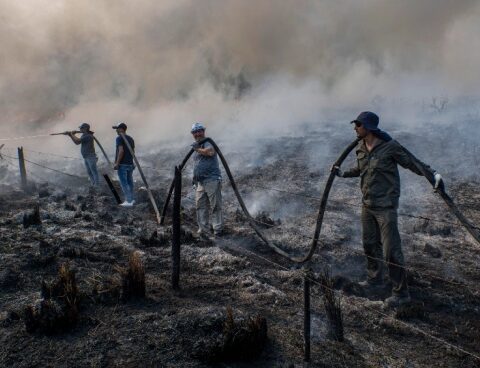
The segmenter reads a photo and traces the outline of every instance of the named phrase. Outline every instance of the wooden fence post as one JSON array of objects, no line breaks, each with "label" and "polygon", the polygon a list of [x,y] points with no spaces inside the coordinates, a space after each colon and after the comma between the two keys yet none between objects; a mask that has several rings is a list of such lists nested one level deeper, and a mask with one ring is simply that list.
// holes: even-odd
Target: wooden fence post
[{"label": "wooden fence post", "polygon": [[181,192],[182,182],[181,171],[176,165],[175,170],[175,178],[174,197],[173,208],[172,231],[172,287],[175,291],[179,289],[180,270],[180,253],[181,231],[181,216],[180,212],[181,204]]},{"label": "wooden fence post", "polygon": [[310,362],[311,348],[310,341],[311,343],[311,321],[310,298],[310,273],[307,271],[304,276],[304,362]]},{"label": "wooden fence post", "polygon": [[114,186],[108,174],[103,174],[103,176],[107,184],[110,189],[116,200],[117,204],[121,204],[122,202],[119,195]]},{"label": "wooden fence post", "polygon": [[21,186],[24,191],[27,190],[27,180],[25,163],[24,158],[23,147],[18,147],[18,156],[20,173],[21,181]]}]

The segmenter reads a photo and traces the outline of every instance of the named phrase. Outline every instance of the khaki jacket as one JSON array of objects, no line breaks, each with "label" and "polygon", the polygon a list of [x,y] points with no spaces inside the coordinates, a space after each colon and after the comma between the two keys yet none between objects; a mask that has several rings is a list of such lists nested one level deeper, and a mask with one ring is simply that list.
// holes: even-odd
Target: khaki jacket
[{"label": "khaki jacket", "polygon": [[358,143],[356,152],[357,158],[357,166],[343,173],[343,177],[361,177],[361,189],[363,196],[362,200],[364,205],[369,208],[398,208],[400,193],[400,179],[397,164],[419,175],[426,175],[428,180],[433,183],[434,171],[427,165],[419,160],[398,143],[397,141],[391,140],[387,142],[383,141],[372,149],[371,153],[368,151],[363,140]]}]

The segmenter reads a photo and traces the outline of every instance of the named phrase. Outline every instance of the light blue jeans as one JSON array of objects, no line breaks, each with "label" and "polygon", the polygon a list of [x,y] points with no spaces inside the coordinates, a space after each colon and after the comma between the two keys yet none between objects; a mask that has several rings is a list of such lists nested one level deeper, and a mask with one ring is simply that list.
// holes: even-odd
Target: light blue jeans
[{"label": "light blue jeans", "polygon": [[95,156],[91,156],[89,157],[85,157],[84,160],[87,172],[88,175],[92,185],[94,186],[98,186],[99,184],[99,177],[97,169],[97,164],[98,158]]},{"label": "light blue jeans", "polygon": [[125,201],[132,202],[134,198],[134,190],[133,175],[134,165],[126,165],[120,164],[118,170],[118,176],[123,193],[124,193]]}]

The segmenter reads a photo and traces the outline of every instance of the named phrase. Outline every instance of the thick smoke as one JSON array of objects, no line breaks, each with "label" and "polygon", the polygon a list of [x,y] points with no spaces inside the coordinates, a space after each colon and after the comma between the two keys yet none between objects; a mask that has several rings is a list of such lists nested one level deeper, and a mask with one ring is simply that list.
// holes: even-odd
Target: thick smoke
[{"label": "thick smoke", "polygon": [[433,112],[463,101],[477,102],[478,95],[480,55],[479,1],[429,0],[415,1],[363,0],[322,1],[290,0],[280,1],[268,0],[246,1],[238,0],[92,1],[40,0],[18,1],[0,0],[1,73],[0,102],[3,118],[0,132],[5,136],[32,131],[75,128],[80,121],[90,121],[101,134],[113,134],[108,130],[114,121],[127,121],[147,143],[188,135],[188,127],[192,121],[204,121],[217,136],[241,129],[256,135],[274,131],[283,133],[303,123],[350,119],[358,110],[375,109],[388,121],[402,112],[404,120],[410,121],[421,112]]}]

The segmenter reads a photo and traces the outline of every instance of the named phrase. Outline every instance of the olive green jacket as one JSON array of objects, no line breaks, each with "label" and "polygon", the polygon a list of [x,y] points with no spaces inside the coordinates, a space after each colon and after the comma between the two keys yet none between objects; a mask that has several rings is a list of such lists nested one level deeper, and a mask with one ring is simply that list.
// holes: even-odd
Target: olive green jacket
[{"label": "olive green jacket", "polygon": [[397,163],[419,175],[425,175],[430,182],[433,183],[434,171],[427,165],[419,160],[396,141],[393,139],[387,142],[383,141],[373,148],[371,152],[368,151],[363,140],[359,142],[356,152],[357,158],[357,166],[343,173],[343,177],[361,177],[361,188],[363,196],[362,200],[364,205],[369,208],[398,208],[400,193],[400,180]]}]

